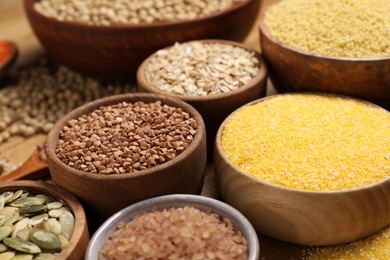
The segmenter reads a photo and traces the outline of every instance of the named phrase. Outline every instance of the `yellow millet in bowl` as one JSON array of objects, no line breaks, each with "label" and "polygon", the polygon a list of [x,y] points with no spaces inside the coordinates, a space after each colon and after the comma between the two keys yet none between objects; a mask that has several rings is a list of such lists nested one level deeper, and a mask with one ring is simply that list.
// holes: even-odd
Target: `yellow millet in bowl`
[{"label": "yellow millet in bowl", "polygon": [[284,0],[268,8],[265,13],[265,24],[272,37],[277,40],[299,50],[320,55],[334,57],[362,58],[385,57],[390,57],[390,0]]},{"label": "yellow millet in bowl", "polygon": [[356,189],[385,180],[390,177],[390,112],[372,104],[347,97],[315,94],[283,94],[269,97],[240,108],[227,119],[221,137],[221,143],[224,154],[233,165],[245,173],[265,182],[293,189],[315,191],[335,191]]},{"label": "yellow millet in bowl", "polygon": [[370,236],[366,238],[349,243],[335,246],[323,247],[314,247],[309,249],[305,251],[304,258],[306,260],[336,259],[351,260],[359,259],[372,260],[372,259],[379,260],[386,260],[390,259],[390,226],[387,227]]}]

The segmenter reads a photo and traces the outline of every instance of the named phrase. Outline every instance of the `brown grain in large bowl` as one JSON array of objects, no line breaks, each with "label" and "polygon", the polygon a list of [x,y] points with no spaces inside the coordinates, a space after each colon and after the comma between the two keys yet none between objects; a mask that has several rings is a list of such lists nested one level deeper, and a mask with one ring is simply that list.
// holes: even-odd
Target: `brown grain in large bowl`
[{"label": "brown grain in large bowl", "polygon": [[[148,62],[155,57],[156,53],[149,56],[140,66],[137,72],[137,81],[138,89],[142,92],[147,92],[164,95],[170,97],[180,99],[188,103],[197,109],[204,119],[207,131],[207,139],[209,156],[211,156],[216,134],[219,127],[223,120],[232,112],[239,107],[251,101],[265,96],[266,92],[267,80],[268,72],[266,64],[260,53],[242,44],[236,42],[221,40],[201,40],[200,43],[217,43],[235,46],[254,53],[259,62],[259,70],[256,76],[250,80],[247,84],[231,91],[215,94],[211,94],[203,96],[185,95],[176,94],[162,90],[152,84],[146,79],[145,72]],[[165,49],[171,48],[170,46]]]},{"label": "brown grain in large bowl", "polygon": [[[115,212],[135,202],[160,195],[175,193],[200,194],[203,183],[206,160],[206,140],[203,120],[199,114],[194,108],[182,101],[158,95],[148,94],[126,94],[100,99],[89,103],[72,111],[59,121],[55,125],[48,135],[46,145],[47,159],[53,182],[72,192],[83,202],[91,216],[96,219],[96,225]],[[129,103],[140,101],[147,103],[159,101],[170,106],[181,108],[197,121],[197,125],[195,137],[187,148],[181,153],[169,161],[149,169],[131,173],[106,175],[80,171],[66,164],[59,159],[56,153],[56,148],[60,132],[69,120],[77,118],[82,115],[87,114],[100,107],[119,103],[124,101]]]},{"label": "brown grain in large bowl", "polygon": [[60,252],[56,259],[84,259],[84,255],[89,241],[89,237],[87,225],[87,220],[82,206],[78,200],[70,193],[64,189],[56,185],[40,181],[12,181],[0,183],[0,193],[7,191],[25,190],[37,194],[43,194],[51,196],[56,199],[64,201],[70,209],[75,218],[75,224],[74,231],[68,245]]},{"label": "brown grain in large bowl", "polygon": [[24,0],[24,7],[32,29],[46,51],[56,60],[74,70],[101,78],[122,78],[126,79],[135,78],[135,73],[139,65],[144,59],[155,51],[174,43],[197,39],[212,38],[217,38],[241,41],[247,36],[256,20],[261,0],[246,0],[224,11],[195,19],[174,22],[120,26],[98,26],[69,22],[62,22],[45,16],[37,12],[32,5],[40,0]]},{"label": "brown grain in large bowl", "polygon": [[303,92],[307,91],[316,92],[325,92],[346,95],[364,99],[376,103],[380,105],[389,106],[390,102],[390,57],[360,58],[354,58],[330,57],[303,51],[290,46],[273,38],[265,24],[265,17],[263,13],[260,18],[260,43],[262,52],[269,65],[270,78],[278,92]]},{"label": "brown grain in large bowl", "polygon": [[[344,190],[316,191],[291,188],[274,184],[252,176],[235,166],[223,150],[221,138],[227,121],[240,109],[238,109],[229,116],[222,124],[217,134],[214,153],[214,164],[218,188],[224,200],[231,205],[236,208],[248,218],[257,231],[274,238],[288,242],[306,245],[329,245],[350,242],[367,236],[390,224],[390,177],[363,187]],[[257,104],[273,97],[272,96],[257,100],[246,105],[245,107]],[[282,153],[274,153],[274,159],[286,156]],[[277,173],[285,173],[279,169]],[[269,163],[270,170],[273,163]]]}]

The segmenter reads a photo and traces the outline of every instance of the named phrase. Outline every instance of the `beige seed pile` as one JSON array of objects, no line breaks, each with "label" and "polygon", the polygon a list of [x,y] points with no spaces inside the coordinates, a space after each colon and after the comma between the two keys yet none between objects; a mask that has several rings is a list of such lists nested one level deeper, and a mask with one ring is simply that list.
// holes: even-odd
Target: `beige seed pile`
[{"label": "beige seed pile", "polygon": [[128,223],[120,223],[117,228],[103,246],[99,254],[99,260],[106,259],[191,259],[195,260],[212,259],[247,259],[248,249],[247,242],[240,232],[236,230],[230,220],[221,217],[216,214],[204,212],[192,207],[186,206],[182,208],[175,208],[165,209],[161,211],[154,211],[140,215],[136,217]]},{"label": "beige seed pile", "polygon": [[203,0],[199,1],[185,0],[98,0],[42,0],[34,4],[35,10],[46,16],[62,21],[69,21],[90,24],[107,26],[116,25],[130,25],[168,22],[182,20],[188,20],[206,16],[223,11],[244,0]]},{"label": "beige seed pile", "polygon": [[248,174],[266,182],[294,189],[319,191],[348,190],[363,187],[390,178],[390,112],[375,106],[352,99],[318,95],[291,94],[276,96],[250,106],[243,107],[228,119],[223,130],[221,142],[223,150],[229,160],[237,167]]},{"label": "beige seed pile", "polygon": [[169,106],[158,101],[151,103],[140,102],[128,103],[124,102],[109,106],[103,106],[88,114],[82,115],[78,119],[70,120],[62,130],[56,148],[56,152],[60,160],[72,167],[87,172],[105,174],[121,174],[144,170],[156,166],[172,159],[185,150],[196,135],[197,121],[180,108]]},{"label": "beige seed pile", "polygon": [[283,0],[266,11],[265,23],[270,32],[272,37],[291,46],[300,50],[325,56],[363,58],[368,57],[390,57],[390,1],[386,0]]},{"label": "beige seed pile", "polygon": [[351,243],[335,246],[325,247],[317,247],[309,249],[305,253],[305,259],[308,260],[334,259],[353,260],[357,259],[364,260],[386,260],[390,259],[390,226],[387,227],[373,235],[361,240],[356,241]]},{"label": "beige seed pile", "polygon": [[147,81],[161,90],[175,94],[199,96],[203,96],[228,92],[239,88],[245,85],[259,73],[259,61],[254,52],[248,51],[242,48],[233,46],[229,44],[217,43],[208,43],[196,41],[181,44],[177,43],[168,49],[158,51],[154,57],[148,62],[145,68],[145,76]]},{"label": "beige seed pile", "polygon": [[124,84],[120,85],[106,85],[61,66],[52,73],[45,61],[39,65],[21,70],[17,75],[18,81],[15,85],[8,86],[0,90],[0,143],[8,140],[11,136],[20,135],[27,137],[39,133],[47,133],[58,119],[80,105],[105,96],[129,92],[135,90],[134,86]]}]

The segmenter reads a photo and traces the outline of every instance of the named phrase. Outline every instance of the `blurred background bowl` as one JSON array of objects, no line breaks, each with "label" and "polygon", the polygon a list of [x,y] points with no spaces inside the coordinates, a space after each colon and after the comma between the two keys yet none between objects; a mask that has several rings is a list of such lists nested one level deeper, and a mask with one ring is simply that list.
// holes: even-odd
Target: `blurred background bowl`
[{"label": "blurred background bowl", "polygon": [[194,195],[174,194],[145,200],[122,209],[105,221],[95,233],[90,242],[86,254],[86,260],[98,259],[99,251],[108,239],[113,231],[115,231],[119,222],[129,222],[136,216],[154,210],[168,209],[174,207],[178,207],[191,206],[205,212],[210,212],[210,211],[230,220],[246,239],[248,243],[248,260],[255,260],[259,258],[259,253],[260,251],[258,239],[255,231],[250,223],[242,214],[232,207],[224,203],[214,199],[206,197]]},{"label": "blurred background bowl", "polygon": [[15,43],[11,41],[4,40],[0,40],[0,44],[2,44],[9,45],[10,49],[10,52],[8,56],[1,62],[0,63],[0,79],[2,79],[7,73],[11,68],[15,62],[17,58],[18,54],[18,49]]},{"label": "blurred background bowl", "polygon": [[72,22],[62,22],[45,16],[37,12],[32,5],[40,0],[24,0],[24,7],[31,26],[35,34],[48,54],[56,60],[72,69],[98,78],[117,79],[135,79],[135,73],[140,63],[148,56],[159,49],[171,45],[176,42],[181,42],[195,39],[212,38],[220,38],[238,41],[242,41],[249,33],[257,17],[261,0],[247,0],[237,4],[223,11],[203,17],[189,20],[161,23],[120,26],[100,26],[88,25]]},{"label": "blurred background bowl", "polygon": [[70,209],[74,216],[75,220],[75,225],[74,230],[68,245],[57,256],[58,259],[83,259],[89,240],[87,221],[83,207],[77,199],[70,193],[59,186],[41,181],[29,181],[12,181],[0,183],[0,193],[7,191],[25,190],[35,194],[43,194],[48,195],[56,199],[64,201]]},{"label": "blurred background bowl", "polygon": [[366,58],[346,58],[328,57],[302,51],[289,46],[272,38],[264,22],[264,14],[260,18],[260,42],[262,53],[269,66],[270,77],[274,86],[278,92],[299,92],[303,91],[332,93],[352,96],[367,100],[380,105],[390,107],[390,57]]},{"label": "blurred background bowl", "polygon": [[[259,60],[259,73],[245,85],[236,89],[224,93],[205,95],[206,96],[184,95],[177,94],[162,90],[155,86],[146,79],[145,72],[146,67],[151,60],[156,57],[156,52],[143,61],[137,72],[137,80],[138,90],[141,92],[147,92],[164,95],[170,97],[180,99],[193,106],[202,116],[206,125],[208,154],[211,158],[215,140],[215,136],[219,127],[225,118],[232,112],[239,107],[249,102],[265,96],[266,95],[268,71],[266,64],[260,53],[243,44],[231,41],[205,39],[198,42],[207,43],[219,43],[239,47],[247,51],[255,53],[255,57]],[[173,48],[170,46],[164,49]]]},{"label": "blurred background bowl", "polygon": [[[237,209],[246,216],[258,232],[283,241],[305,245],[330,245],[344,243],[363,238],[381,229],[390,223],[390,178],[361,188],[338,191],[313,191],[293,189],[278,185],[272,184],[251,176],[238,168],[230,161],[223,150],[221,142],[222,134],[227,122],[241,107],[231,114],[222,124],[217,133],[214,154],[214,165],[218,189],[224,201]],[[242,107],[251,106],[275,96],[270,96],[250,103]],[[275,154],[276,158],[283,155]]]},{"label": "blurred background bowl", "polygon": [[[147,94],[128,94],[108,97],[91,102],[74,110],[58,121],[48,135],[46,143],[47,159],[53,182],[71,192],[79,198],[85,207],[88,216],[95,220],[95,224],[100,225],[105,219],[124,207],[141,200],[161,195],[176,193],[200,194],[203,185],[206,163],[206,137],[205,128],[202,118],[194,108],[182,101],[159,95]],[[66,164],[59,159],[56,153],[56,145],[59,139],[59,134],[68,121],[89,113],[98,108],[123,102],[133,103],[139,101],[149,103],[159,101],[163,104],[182,109],[197,121],[196,133],[193,140],[185,150],[169,161],[142,171],[120,174],[103,174],[80,171]]]}]

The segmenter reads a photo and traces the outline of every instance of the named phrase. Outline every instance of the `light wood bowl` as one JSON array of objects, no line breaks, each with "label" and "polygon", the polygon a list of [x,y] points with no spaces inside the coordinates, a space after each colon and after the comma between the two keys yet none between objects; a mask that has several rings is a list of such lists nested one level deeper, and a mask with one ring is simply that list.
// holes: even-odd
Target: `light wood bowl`
[{"label": "light wood bowl", "polygon": [[260,18],[260,43],[262,52],[269,65],[270,77],[274,85],[278,92],[299,92],[304,91],[333,93],[356,97],[367,100],[390,108],[390,57],[366,58],[346,58],[328,57],[302,51],[289,46],[272,38],[270,33],[264,23],[264,13]]},{"label": "light wood bowl", "polygon": [[[230,92],[205,96],[194,96],[174,94],[161,90],[157,87],[152,85],[145,77],[145,68],[150,60],[154,58],[156,53],[152,54],[145,60],[141,64],[137,72],[137,83],[139,91],[165,95],[166,96],[180,99],[188,103],[198,110],[205,122],[207,133],[208,154],[212,155],[213,148],[216,134],[220,125],[227,116],[236,109],[249,102],[265,96],[266,93],[268,70],[263,58],[260,53],[242,44],[236,42],[221,40],[201,40],[201,42],[213,43],[214,42],[236,46],[255,53],[255,54],[259,61],[260,67],[258,75],[254,78],[246,85]],[[165,49],[171,48],[173,46],[170,46]]]},{"label": "light wood bowl", "polygon": [[10,55],[4,62],[0,63],[0,79],[2,79],[11,68],[12,66],[15,62],[17,58],[18,54],[18,49],[15,43],[11,41],[4,41],[4,40],[1,42],[5,42],[10,44],[12,49]]},{"label": "light wood bowl", "polygon": [[[147,94],[124,94],[105,98],[90,102],[74,110],[57,122],[48,135],[46,143],[47,159],[53,182],[65,188],[78,197],[86,208],[87,216],[94,219],[94,225],[100,225],[105,219],[121,209],[133,203],[149,198],[161,195],[176,193],[200,194],[203,185],[206,162],[206,136],[204,123],[200,115],[194,108],[182,101],[159,95]],[[55,150],[59,137],[59,133],[69,120],[75,119],[100,107],[118,103],[123,101],[131,103],[136,101],[151,102],[160,101],[164,104],[180,108],[189,113],[197,122],[197,132],[189,146],[180,154],[169,161],[149,169],[132,173],[106,175],[80,171],[65,164],[57,156]]]},{"label": "light wood bowl", "polygon": [[229,219],[232,223],[241,233],[246,239],[248,243],[248,260],[259,260],[260,250],[257,234],[248,220],[237,210],[223,202],[207,197],[195,195],[175,194],[148,199],[127,207],[117,212],[102,224],[92,237],[88,246],[85,259],[88,260],[93,260],[98,259],[99,252],[110,236],[113,231],[115,231],[119,222],[124,222],[126,223],[132,220],[135,216],[155,210],[159,210],[168,209],[174,207],[179,207],[190,206],[206,212],[213,212],[224,218]]},{"label": "light wood bowl", "polygon": [[[287,188],[277,185],[271,184],[250,176],[234,166],[224,153],[221,144],[222,132],[228,120],[235,114],[238,109],[223,122],[217,134],[214,152],[214,166],[218,188],[224,201],[236,208],[247,217],[258,232],[280,240],[303,245],[330,245],[349,242],[363,238],[377,231],[390,224],[390,178],[362,188],[343,191],[326,191],[320,192],[299,190]],[[250,106],[272,97],[272,96],[249,103],[244,106]]]},{"label": "light wood bowl", "polygon": [[248,35],[257,18],[261,0],[246,0],[224,11],[204,17],[185,21],[122,26],[94,26],[71,22],[62,22],[46,17],[35,11],[33,4],[40,0],[24,0],[24,6],[30,24],[35,34],[48,54],[56,60],[72,69],[83,73],[101,78],[116,79],[121,78],[126,79],[130,78],[135,79],[135,74],[138,67],[143,60],[152,53],[157,50],[175,43],[196,39],[217,38],[241,41]]},{"label": "light wood bowl", "polygon": [[64,201],[68,206],[72,212],[75,218],[75,226],[73,234],[67,246],[59,253],[56,259],[84,259],[84,255],[89,242],[89,236],[86,217],[82,206],[78,200],[70,193],[59,186],[41,181],[19,181],[0,182],[0,193],[7,191],[14,191],[22,189],[37,194],[42,193],[51,196],[56,199]]}]

